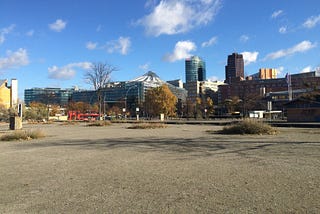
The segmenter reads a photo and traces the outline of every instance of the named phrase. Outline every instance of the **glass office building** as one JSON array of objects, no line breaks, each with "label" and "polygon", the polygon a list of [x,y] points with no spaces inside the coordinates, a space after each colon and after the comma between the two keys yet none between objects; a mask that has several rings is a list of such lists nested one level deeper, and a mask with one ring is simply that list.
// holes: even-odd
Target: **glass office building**
[{"label": "glass office building", "polygon": [[29,106],[31,102],[36,102],[53,105],[53,104],[62,106],[66,106],[71,97],[72,93],[76,90],[75,89],[71,89],[51,88],[33,88],[29,89],[25,89],[24,94],[24,100],[26,105]]},{"label": "glass office building", "polygon": [[199,81],[205,81],[206,79],[206,68],[205,63],[200,57],[196,56],[192,56],[192,57],[186,59],[185,62],[185,67],[186,83],[190,82]]}]

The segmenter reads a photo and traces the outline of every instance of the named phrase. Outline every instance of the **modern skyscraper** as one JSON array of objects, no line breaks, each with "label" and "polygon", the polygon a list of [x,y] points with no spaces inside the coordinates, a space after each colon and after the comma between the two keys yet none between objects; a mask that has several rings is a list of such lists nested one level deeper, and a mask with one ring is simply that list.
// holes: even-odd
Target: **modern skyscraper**
[{"label": "modern skyscraper", "polygon": [[205,81],[206,79],[206,70],[205,63],[200,57],[196,56],[192,56],[191,58],[187,58],[185,61],[185,69],[186,79],[186,83],[196,81]]},{"label": "modern skyscraper", "polygon": [[227,64],[225,67],[225,72],[226,78],[225,82],[227,83],[231,83],[233,79],[240,78],[244,78],[244,63],[243,56],[242,54],[234,53],[233,54],[228,56]]}]

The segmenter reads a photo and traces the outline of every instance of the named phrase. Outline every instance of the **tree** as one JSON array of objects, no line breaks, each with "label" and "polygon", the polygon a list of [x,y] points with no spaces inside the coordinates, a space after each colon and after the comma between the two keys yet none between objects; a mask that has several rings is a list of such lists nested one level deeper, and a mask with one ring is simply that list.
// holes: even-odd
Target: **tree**
[{"label": "tree", "polygon": [[93,86],[94,90],[98,90],[105,87],[108,82],[110,82],[110,79],[111,73],[118,70],[118,68],[114,66],[107,63],[103,63],[100,62],[96,63],[92,63],[91,67],[92,68],[85,73],[85,78],[87,82]]},{"label": "tree", "polygon": [[101,89],[105,87],[110,81],[110,79],[111,73],[118,70],[118,68],[114,66],[107,63],[103,63],[100,62],[96,63],[92,63],[90,71],[89,69],[85,74],[85,78],[87,82],[93,86],[94,90],[96,90],[98,94],[99,112],[100,116],[101,114],[102,100],[101,93]]},{"label": "tree", "polygon": [[30,106],[26,111],[24,115],[25,119],[30,120],[40,120],[47,119],[48,115],[48,108],[45,104],[36,102],[32,102],[31,104],[30,102]]},{"label": "tree", "polygon": [[145,97],[146,107],[146,112],[147,112],[149,116],[157,116],[161,114],[162,113],[166,115],[164,116],[175,116],[176,114],[176,107],[177,99],[170,90],[168,86],[165,84],[159,87],[153,88],[152,88],[148,90]]}]

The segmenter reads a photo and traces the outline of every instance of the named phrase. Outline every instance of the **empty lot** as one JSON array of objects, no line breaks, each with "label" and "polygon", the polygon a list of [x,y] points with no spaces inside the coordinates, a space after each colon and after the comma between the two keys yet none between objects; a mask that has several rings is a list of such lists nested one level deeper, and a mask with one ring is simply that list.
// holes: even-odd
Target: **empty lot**
[{"label": "empty lot", "polygon": [[[320,213],[320,129],[279,128],[280,134],[273,136],[265,135],[259,136],[219,135],[207,131],[220,130],[221,126],[199,125],[171,125],[163,129],[140,130],[126,129],[131,124],[116,124],[106,127],[86,127],[84,123],[73,125],[56,124],[44,125],[24,125],[24,130],[40,129],[47,134],[43,139],[19,142],[0,142],[0,213],[148,213],[294,213]],[[7,133],[6,127],[2,127],[1,135]]]}]

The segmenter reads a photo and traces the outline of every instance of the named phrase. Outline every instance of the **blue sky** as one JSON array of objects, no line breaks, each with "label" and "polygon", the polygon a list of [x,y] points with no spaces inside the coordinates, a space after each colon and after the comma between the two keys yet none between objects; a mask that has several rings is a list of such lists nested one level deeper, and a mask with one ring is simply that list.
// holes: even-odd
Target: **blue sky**
[{"label": "blue sky", "polygon": [[90,89],[90,85],[85,83],[84,74],[92,62],[106,62],[120,68],[111,77],[113,81],[131,80],[150,70],[154,71],[164,80],[180,79],[185,80],[184,67],[184,59],[192,55],[198,55],[206,61],[207,69],[207,78],[214,80],[224,80],[227,56],[234,52],[243,53],[245,57],[245,73],[249,75],[258,72],[258,68],[278,68],[278,77],[283,77],[287,72],[296,73],[311,71],[320,67],[320,0],[273,0],[265,1],[243,0],[138,0],[48,0],[44,1],[34,0],[0,0],[0,79],[18,78],[19,84],[19,96],[22,100],[24,89],[35,87],[54,87],[69,88],[76,85],[82,88]]}]

